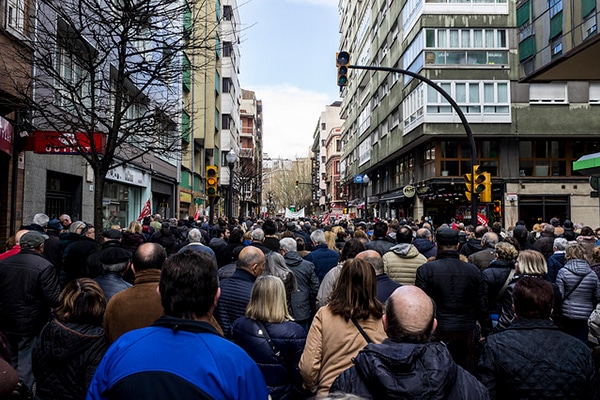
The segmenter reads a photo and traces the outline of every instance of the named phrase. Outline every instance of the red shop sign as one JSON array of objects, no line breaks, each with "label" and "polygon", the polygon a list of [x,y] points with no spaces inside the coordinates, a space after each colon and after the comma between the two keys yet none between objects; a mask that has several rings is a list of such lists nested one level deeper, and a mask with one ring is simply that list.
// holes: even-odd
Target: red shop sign
[{"label": "red shop sign", "polygon": [[103,153],[105,145],[105,134],[101,133],[95,133],[91,135],[79,132],[75,133],[61,133],[53,131],[37,131],[33,133],[32,148],[27,149],[39,154],[71,154],[88,153],[92,153],[92,139],[97,153]]},{"label": "red shop sign", "polygon": [[12,125],[4,118],[0,117],[0,150],[12,156],[13,138],[14,130]]}]

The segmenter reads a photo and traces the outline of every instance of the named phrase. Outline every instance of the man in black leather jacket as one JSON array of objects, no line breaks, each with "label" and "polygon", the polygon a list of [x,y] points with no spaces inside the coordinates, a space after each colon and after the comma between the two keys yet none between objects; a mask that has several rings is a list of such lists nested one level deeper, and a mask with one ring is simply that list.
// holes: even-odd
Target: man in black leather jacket
[{"label": "man in black leather jacket", "polygon": [[354,361],[355,365],[344,372],[334,381],[330,392],[338,391],[355,394],[367,399],[402,399],[425,398],[448,399],[488,399],[488,393],[484,386],[471,375],[454,362],[444,343],[430,341],[431,336],[437,325],[434,302],[419,288],[407,285],[399,288],[389,297],[383,319],[384,328],[389,338],[381,344],[370,344],[358,354]]},{"label": "man in black leather jacket", "polygon": [[579,340],[560,331],[550,319],[554,301],[554,291],[550,283],[540,278],[526,276],[517,281],[513,294],[513,303],[515,311],[515,319],[506,330],[489,336],[484,346],[477,371],[478,378],[489,390],[491,399],[592,399],[597,387],[594,364],[590,349]]}]

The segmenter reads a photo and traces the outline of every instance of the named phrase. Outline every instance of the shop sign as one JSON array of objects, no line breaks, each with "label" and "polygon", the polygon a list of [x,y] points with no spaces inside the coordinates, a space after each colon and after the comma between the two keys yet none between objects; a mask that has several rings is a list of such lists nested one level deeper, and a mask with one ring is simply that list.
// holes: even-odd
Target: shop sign
[{"label": "shop sign", "polygon": [[407,198],[411,198],[415,196],[416,191],[415,187],[411,185],[408,185],[403,188],[403,195]]},{"label": "shop sign", "polygon": [[0,150],[12,156],[13,138],[14,130],[12,125],[4,118],[0,117]]},{"label": "shop sign", "polygon": [[189,203],[193,202],[192,201],[192,195],[189,193],[184,192],[180,192],[180,202]]},{"label": "shop sign", "polygon": [[131,185],[142,186],[147,186],[146,179],[146,175],[142,172],[138,170],[128,167],[118,166],[109,170],[106,175],[106,179],[120,182]]},{"label": "shop sign", "polygon": [[91,138],[87,134],[79,132],[75,133],[61,133],[53,131],[37,131],[33,133],[33,149],[27,149],[39,154],[68,154],[91,153],[92,149],[92,139],[97,153],[103,153],[105,145],[105,134],[101,133],[94,133]]}]

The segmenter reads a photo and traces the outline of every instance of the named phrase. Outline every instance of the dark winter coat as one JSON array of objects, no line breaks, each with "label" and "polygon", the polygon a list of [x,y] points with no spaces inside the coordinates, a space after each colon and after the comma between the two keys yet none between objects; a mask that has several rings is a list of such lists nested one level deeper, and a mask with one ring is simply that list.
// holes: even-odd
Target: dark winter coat
[{"label": "dark winter coat", "polygon": [[122,233],[121,243],[122,247],[134,254],[138,247],[146,241],[144,234],[135,232],[133,233],[126,231]]},{"label": "dark winter coat", "polygon": [[339,258],[339,254],[337,251],[329,249],[326,244],[320,244],[315,246],[313,250],[309,254],[305,256],[305,260],[306,260],[314,264],[315,273],[321,283],[327,272],[337,265]]},{"label": "dark winter coat", "polygon": [[466,243],[461,246],[460,250],[460,254],[461,254],[467,257],[474,253],[475,253],[482,250],[483,249],[481,245],[481,239],[469,238]]},{"label": "dark winter coat", "polygon": [[92,278],[92,279],[103,275],[104,271],[104,267],[100,259],[108,251],[112,251],[106,249],[119,248],[124,248],[119,240],[108,240],[103,243],[100,250],[93,253],[88,256],[86,262],[86,269],[87,273],[86,277]]},{"label": "dark winter coat", "polygon": [[382,344],[369,344],[353,360],[355,365],[344,372],[335,380],[331,388],[330,392],[338,391],[355,394],[365,399],[383,400],[388,399],[461,399],[489,399],[487,389],[470,374],[454,362],[446,346],[439,342],[434,342],[417,344],[397,342],[387,338]]},{"label": "dark winter coat", "polygon": [[231,277],[220,282],[221,294],[214,315],[217,321],[225,334],[229,333],[232,325],[235,320],[245,315],[246,308],[251,297],[252,288],[256,278],[248,271],[241,269],[236,269],[234,273]]},{"label": "dark winter coat", "polygon": [[295,275],[298,290],[292,294],[291,298],[293,315],[294,319],[298,321],[303,321],[310,318],[313,306],[315,303],[316,297],[319,287],[319,281],[316,275],[314,265],[310,262],[305,260],[296,252],[287,252],[284,257],[286,264]]},{"label": "dark winter coat", "polygon": [[547,261],[553,253],[553,246],[555,236],[552,234],[543,232],[540,238],[537,239],[532,246],[533,249],[538,251],[542,253]]},{"label": "dark winter coat", "polygon": [[371,250],[375,250],[382,256],[389,251],[393,247],[397,244],[394,240],[386,236],[387,237],[376,237],[371,241],[366,243],[364,248]]},{"label": "dark winter coat", "polygon": [[489,390],[491,399],[590,399],[593,390],[594,364],[591,353],[587,346],[577,339],[560,331],[550,320],[525,319],[516,319],[505,331],[489,336],[484,344],[477,371],[478,378]]},{"label": "dark winter coat", "polygon": [[219,268],[224,266],[231,262],[232,259],[230,254],[227,254],[226,249],[228,244],[223,237],[216,237],[212,238],[208,244],[208,247],[213,250],[217,260],[217,264]]},{"label": "dark winter coat", "polygon": [[106,301],[109,302],[112,297],[116,294],[132,286],[131,284],[125,281],[122,277],[121,273],[116,272],[106,271],[104,274],[94,279],[98,284],[102,290],[106,298]]},{"label": "dark winter coat", "polygon": [[501,260],[496,260],[490,264],[489,267],[482,271],[482,278],[487,298],[488,309],[490,313],[500,314],[502,309],[502,297],[500,292],[508,278],[511,271],[514,271],[514,263]]},{"label": "dark winter coat", "polygon": [[425,238],[415,238],[412,244],[416,247],[418,251],[422,254],[428,259],[437,255],[437,247],[435,243]]},{"label": "dark winter coat", "polygon": [[157,243],[164,247],[167,255],[171,255],[177,251],[180,242],[170,230],[170,228],[168,232],[162,229],[152,235],[149,241]]},{"label": "dark winter coat", "polygon": [[108,347],[108,342],[101,326],[86,325],[71,323],[62,323],[53,318],[44,328],[33,344],[32,353],[32,363],[37,389],[36,398],[43,400],[69,399],[78,400],[84,399],[89,385],[96,369]]},{"label": "dark winter coat", "polygon": [[92,277],[88,268],[87,260],[89,256],[98,251],[95,240],[91,238],[83,236],[80,236],[77,240],[72,242],[67,246],[63,255],[63,271],[65,276],[64,281],[65,284],[74,279],[85,277]]},{"label": "dark winter coat", "polygon": [[459,331],[465,331],[475,329],[475,320],[480,322],[484,337],[491,328],[491,320],[487,312],[487,298],[479,269],[473,265],[460,260],[458,252],[452,251],[444,251],[439,253],[436,260],[427,263],[418,268],[416,278],[415,285],[423,290],[436,302],[437,310],[438,330],[446,332]]},{"label": "dark winter coat", "polygon": [[563,304],[562,308],[563,316],[570,319],[581,320],[587,320],[592,311],[600,300],[600,282],[596,274],[591,269],[587,261],[579,259],[573,259],[567,261],[565,265],[558,273],[556,283],[563,297]]},{"label": "dark winter coat", "polygon": [[263,322],[275,347],[280,353],[279,358],[275,353],[255,321],[246,317],[241,317],[234,322],[230,336],[233,341],[248,353],[251,358],[256,362],[264,377],[272,400],[285,399],[305,399],[302,395],[302,379],[299,372],[298,367],[306,339],[306,333],[302,327],[294,322],[288,321],[280,323]]},{"label": "dark winter coat", "polygon": [[555,252],[547,261],[547,270],[548,268],[547,278],[551,283],[555,283],[559,270],[565,265],[566,261],[565,251],[561,251],[559,252]]},{"label": "dark winter coat", "polygon": [[31,250],[22,249],[19,253],[8,258],[0,261],[0,331],[9,334],[28,336],[36,336],[49,318],[51,308],[57,305],[61,290],[55,268],[50,262],[41,255]]},{"label": "dark winter coat", "polygon": [[389,278],[389,277],[386,273],[382,273],[376,276],[377,284],[377,299],[384,304],[388,298],[396,289],[402,285],[396,282]]},{"label": "dark winter coat", "polygon": [[482,250],[474,253],[468,256],[468,262],[478,267],[481,271],[485,270],[489,266],[491,262],[495,260],[495,256],[496,254],[495,249],[486,248]]}]

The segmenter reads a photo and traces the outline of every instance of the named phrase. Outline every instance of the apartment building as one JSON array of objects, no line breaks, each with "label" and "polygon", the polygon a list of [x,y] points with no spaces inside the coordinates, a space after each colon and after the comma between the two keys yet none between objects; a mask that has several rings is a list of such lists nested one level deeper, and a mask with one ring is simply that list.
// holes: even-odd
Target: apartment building
[{"label": "apartment building", "polygon": [[[455,219],[471,223],[470,202],[466,200],[463,174],[472,173],[471,150],[475,152],[478,165],[492,175],[492,200],[501,202],[500,212],[496,213],[481,204],[478,212],[491,221],[500,219],[506,227],[524,219],[530,229],[534,223],[555,217],[599,224],[597,207],[593,210],[586,178],[572,171],[572,162],[583,154],[596,152],[600,144],[595,134],[598,122],[587,83],[566,81],[560,86],[554,83],[526,83],[520,81],[521,53],[515,4],[504,0],[471,1],[457,2],[442,0],[374,1],[343,0],[339,2],[341,39],[340,49],[350,51],[352,65],[385,66],[413,72],[431,80],[451,95],[465,115],[474,137],[475,149],[471,149],[464,125],[457,114],[440,93],[420,80],[401,73],[350,69],[349,85],[343,88],[342,117],[345,121],[341,136],[343,152],[339,171],[351,201],[360,202],[366,187],[369,216],[398,218],[430,216],[437,225]],[[539,10],[549,5],[538,0]]]}]

